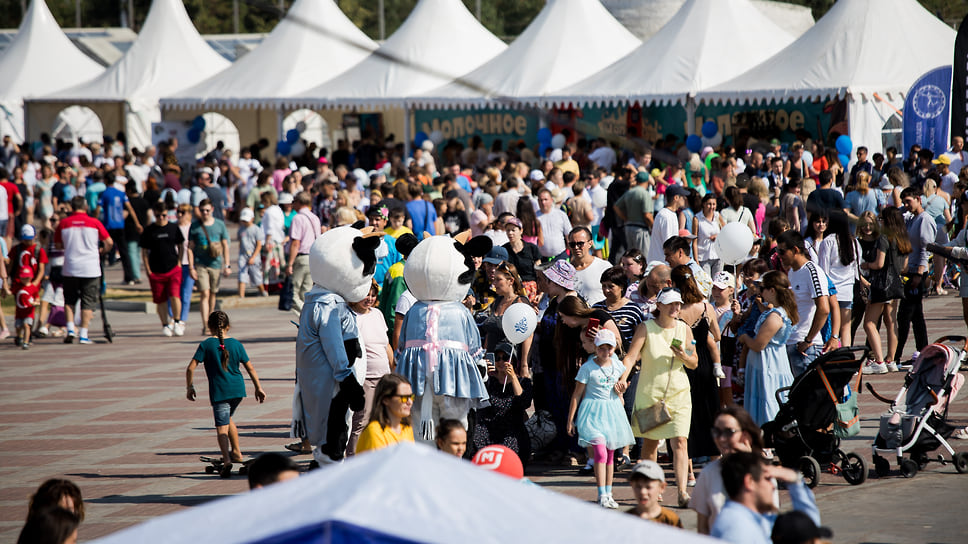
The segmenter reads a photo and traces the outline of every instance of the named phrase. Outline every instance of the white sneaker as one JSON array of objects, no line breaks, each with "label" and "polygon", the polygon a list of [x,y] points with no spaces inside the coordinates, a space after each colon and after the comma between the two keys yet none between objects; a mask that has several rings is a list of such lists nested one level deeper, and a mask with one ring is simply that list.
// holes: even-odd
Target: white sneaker
[{"label": "white sneaker", "polygon": [[600,495],[598,499],[598,505],[604,508],[609,508],[609,509],[613,508],[610,504],[610,498],[606,495]]},{"label": "white sneaker", "polygon": [[180,321],[176,321],[174,324],[173,331],[176,336],[183,336],[185,332],[185,326],[184,322]]},{"label": "white sneaker", "polygon": [[619,507],[618,503],[615,501],[612,495],[606,495],[607,502],[607,506],[605,507],[612,509],[618,509]]},{"label": "white sneaker", "polygon": [[872,361],[868,361],[865,365],[863,369],[862,373],[866,375],[877,374],[884,374],[888,373],[888,369],[886,364]]},{"label": "white sneaker", "polygon": [[163,327],[163,335],[167,337],[172,337],[174,333],[172,326],[169,324],[164,326]]},{"label": "white sneaker", "polygon": [[891,361],[887,361],[889,362],[886,362],[886,367],[889,373],[890,372],[898,372],[899,370],[898,366],[895,362]]}]

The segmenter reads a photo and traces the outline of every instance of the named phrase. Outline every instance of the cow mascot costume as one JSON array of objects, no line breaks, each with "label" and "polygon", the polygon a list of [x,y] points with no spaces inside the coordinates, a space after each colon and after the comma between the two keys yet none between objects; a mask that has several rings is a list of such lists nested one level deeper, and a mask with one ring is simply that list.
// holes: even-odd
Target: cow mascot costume
[{"label": "cow mascot costume", "polygon": [[426,238],[413,249],[405,265],[404,278],[408,288],[418,301],[407,313],[401,331],[396,372],[409,380],[416,396],[411,415],[414,422],[415,438],[428,442],[435,438],[435,423],[439,418],[458,419],[466,428],[468,411],[487,405],[488,394],[484,383],[480,334],[471,313],[461,302],[467,295],[475,274],[472,258],[485,256],[493,243],[483,235],[469,240],[469,231],[453,237],[435,236]]},{"label": "cow mascot costume", "polygon": [[348,439],[350,410],[362,410],[365,403],[364,391],[353,366],[362,353],[356,319],[346,303],[364,299],[368,294],[377,259],[376,252],[383,234],[346,226],[327,231],[315,240],[309,256],[310,268],[314,286],[306,295],[300,318],[296,347],[296,389],[294,401],[293,437],[307,438],[314,449],[314,464],[318,466],[342,460]]}]

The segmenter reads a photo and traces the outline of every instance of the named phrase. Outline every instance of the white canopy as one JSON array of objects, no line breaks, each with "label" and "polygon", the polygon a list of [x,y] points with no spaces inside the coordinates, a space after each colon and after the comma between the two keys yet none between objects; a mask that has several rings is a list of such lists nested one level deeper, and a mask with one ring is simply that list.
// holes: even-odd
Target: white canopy
[{"label": "white canopy", "polygon": [[127,133],[129,145],[141,147],[151,144],[150,133],[151,122],[160,121],[159,98],[173,94],[226,68],[230,63],[215,51],[201,38],[188,16],[182,3],[177,0],[154,0],[139,36],[122,58],[94,80],[42,97],[32,103],[62,103],[82,104],[120,102],[126,105],[124,128]]},{"label": "white canopy", "polygon": [[620,60],[578,83],[544,97],[543,104],[550,107],[574,105],[579,107],[638,101],[643,104],[684,102],[698,91],[722,82],[758,64],[791,43],[795,37],[775,24],[748,0],[687,0],[671,20],[649,40]]},{"label": "white canopy", "polygon": [[641,42],[609,14],[598,0],[550,0],[520,36],[502,53],[472,72],[455,81],[409,100],[414,107],[474,107],[501,106],[513,104],[536,105],[532,97],[539,97],[577,82],[609,65],[633,50]]},{"label": "white canopy", "polygon": [[402,106],[405,98],[431,90],[445,84],[490,60],[508,47],[475,19],[460,0],[421,0],[414,8],[399,29],[373,54],[341,76],[331,79],[319,86],[282,101],[288,107]]},{"label": "white canopy", "polygon": [[405,443],[349,458],[345,463],[316,470],[299,478],[157,518],[96,541],[101,544],[148,542],[160,544],[225,544],[237,542],[287,544],[306,542],[434,543],[579,542],[673,542],[684,544],[714,542],[707,537],[612,511],[486,470],[422,445]]},{"label": "white canopy", "polygon": [[162,107],[219,106],[242,108],[274,105],[272,99],[292,96],[339,75],[362,60],[377,47],[337,6],[333,0],[296,0],[286,15],[258,47],[245,55],[224,71],[192,87],[161,100]]},{"label": "white canopy", "polygon": [[59,90],[88,80],[103,72],[104,68],[79,50],[58,26],[44,0],[33,0],[30,5],[15,37],[0,57],[0,104],[0,133],[10,135],[15,142],[25,140],[23,109],[23,99]]}]

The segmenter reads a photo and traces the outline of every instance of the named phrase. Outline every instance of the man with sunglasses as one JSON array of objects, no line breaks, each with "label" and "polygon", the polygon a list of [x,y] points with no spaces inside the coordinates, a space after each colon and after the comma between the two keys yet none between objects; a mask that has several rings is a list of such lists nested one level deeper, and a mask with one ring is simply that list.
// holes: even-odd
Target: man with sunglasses
[{"label": "man with sunglasses", "polygon": [[194,267],[191,272],[192,278],[197,281],[200,294],[200,303],[202,327],[202,335],[207,334],[207,322],[209,313],[215,309],[216,297],[220,282],[220,271],[227,277],[231,272],[229,251],[230,243],[227,229],[224,222],[213,217],[214,207],[210,199],[203,199],[197,208],[201,218],[190,227],[189,242],[194,258]]},{"label": "man with sunglasses", "polygon": [[555,202],[550,190],[545,188],[540,190],[538,194],[538,201],[539,209],[536,215],[541,225],[543,236],[543,243],[539,248],[541,255],[545,258],[553,258],[565,252],[565,240],[572,228],[569,218],[561,209],[555,207]]},{"label": "man with sunglasses", "polygon": [[611,267],[611,263],[595,256],[592,252],[592,238],[590,230],[585,227],[576,227],[568,234],[568,248],[570,252],[570,261],[576,271],[576,284],[575,289],[590,306],[602,301],[606,298],[601,285],[601,277],[603,272]]},{"label": "man with sunglasses", "polygon": [[833,335],[825,346],[820,333],[830,313],[828,282],[827,276],[819,266],[808,258],[805,242],[800,233],[791,230],[783,233],[777,238],[777,251],[783,267],[789,270],[789,278],[796,300],[800,319],[793,332],[788,338],[786,348],[792,372],[795,377],[803,373],[812,361],[818,357],[826,348],[833,349],[838,346],[838,339]]}]

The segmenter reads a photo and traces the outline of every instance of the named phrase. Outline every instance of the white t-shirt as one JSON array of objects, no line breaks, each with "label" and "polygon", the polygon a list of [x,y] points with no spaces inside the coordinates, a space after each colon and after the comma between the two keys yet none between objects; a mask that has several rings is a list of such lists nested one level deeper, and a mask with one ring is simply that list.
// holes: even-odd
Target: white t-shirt
[{"label": "white t-shirt", "polygon": [[389,344],[388,329],[383,314],[372,308],[367,314],[357,315],[358,328],[362,337],[366,352],[366,368],[365,379],[378,378],[391,372],[386,348]]},{"label": "white t-shirt", "polygon": [[612,266],[608,261],[595,257],[593,262],[584,269],[576,271],[576,284],[575,291],[579,293],[585,300],[589,306],[591,306],[605,299],[601,284],[601,275]]},{"label": "white t-shirt", "polygon": [[588,158],[600,167],[610,172],[617,160],[616,152],[610,147],[606,145],[595,150],[589,154]]},{"label": "white t-shirt", "polygon": [[416,297],[407,289],[401,294],[395,309],[395,313],[405,316],[417,301]]},{"label": "white t-shirt", "polygon": [[542,256],[547,257],[555,256],[563,252],[566,247],[566,238],[572,227],[571,223],[567,215],[559,209],[552,209],[547,214],[539,212],[538,217],[542,230],[544,243],[539,249]]},{"label": "white t-shirt", "polygon": [[[819,265],[812,261],[808,261],[798,270],[791,270],[789,274],[791,288],[794,292],[799,314],[799,321],[794,331],[787,340],[787,345],[792,345],[803,341],[810,330],[816,310],[815,298],[829,295],[828,286],[828,280],[826,275]],[[814,345],[823,345],[821,335],[817,334],[812,340]]]},{"label": "white t-shirt", "polygon": [[598,226],[603,218],[604,208],[595,205],[596,200],[603,202],[607,200],[607,190],[600,184],[593,188],[589,186],[584,191],[585,196],[592,205],[593,212],[595,216],[593,222],[593,226]]},{"label": "white t-shirt", "polygon": [[818,262],[821,268],[827,275],[837,289],[838,300],[846,294],[852,298],[860,250],[859,244],[853,237],[855,259],[848,265],[843,265],[840,258],[840,251],[837,236],[831,235],[824,238],[820,243],[818,251]]},{"label": "white t-shirt", "polygon": [[947,152],[943,154],[950,158],[951,162],[949,166],[950,172],[954,173],[957,181],[957,176],[960,172],[962,168],[968,161],[968,151],[963,150],[960,152]]},{"label": "white t-shirt", "polygon": [[663,249],[663,244],[672,237],[678,235],[679,229],[679,223],[677,214],[664,206],[655,216],[652,232],[651,244],[649,250],[647,258],[647,262],[657,261],[661,262],[665,262],[665,255]]}]

